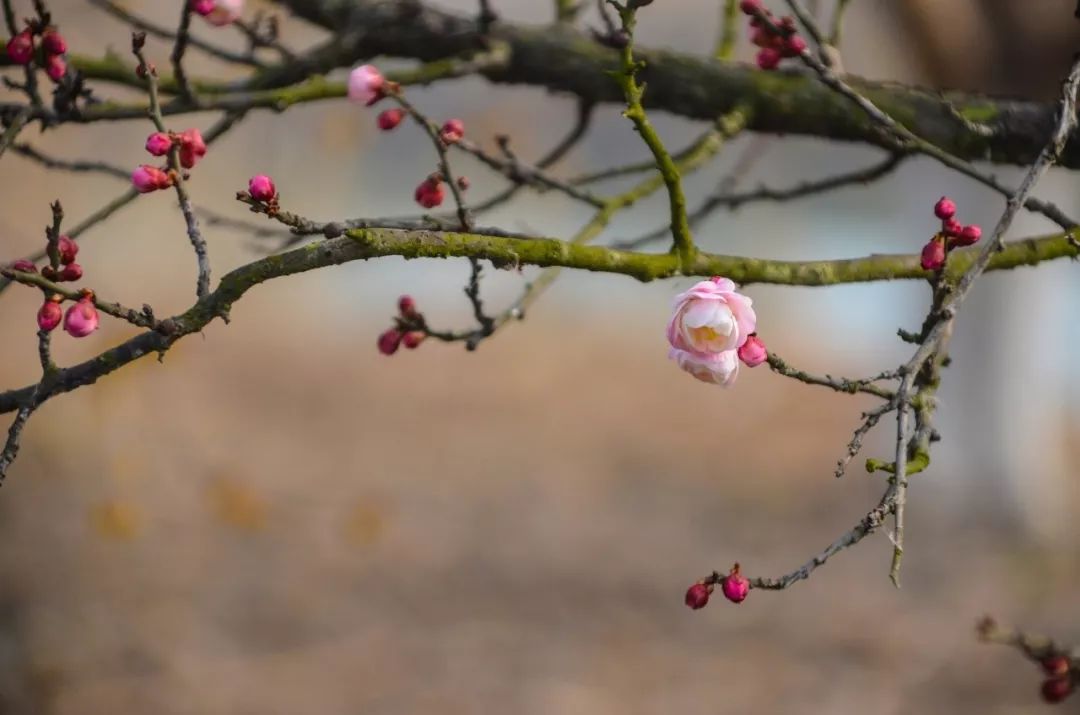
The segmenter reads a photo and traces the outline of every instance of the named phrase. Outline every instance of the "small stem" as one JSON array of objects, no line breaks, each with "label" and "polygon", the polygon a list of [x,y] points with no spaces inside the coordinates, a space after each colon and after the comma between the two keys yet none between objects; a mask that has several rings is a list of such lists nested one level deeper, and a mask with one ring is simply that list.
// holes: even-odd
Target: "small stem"
[{"label": "small stem", "polygon": [[732,59],[736,45],[739,19],[738,0],[723,0],[724,6],[720,26],[720,31],[714,55],[717,59],[727,61]]}]

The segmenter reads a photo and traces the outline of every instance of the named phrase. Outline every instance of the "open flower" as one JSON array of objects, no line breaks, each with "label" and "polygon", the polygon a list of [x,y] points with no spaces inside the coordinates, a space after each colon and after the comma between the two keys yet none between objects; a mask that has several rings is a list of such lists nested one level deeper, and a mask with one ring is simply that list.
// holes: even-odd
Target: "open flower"
[{"label": "open flower", "polygon": [[215,0],[213,8],[205,16],[209,23],[216,26],[224,26],[230,24],[240,18],[244,4],[244,0]]},{"label": "open flower", "polygon": [[670,348],[668,357],[675,360],[680,368],[694,377],[701,381],[726,387],[733,384],[738,374],[739,362],[736,351],[732,350],[717,353],[703,354],[698,354],[675,348]]},{"label": "open flower", "polygon": [[347,94],[350,101],[371,106],[382,97],[385,79],[377,68],[371,65],[362,65],[352,70],[348,79]]},{"label": "open flower", "polygon": [[737,292],[734,282],[725,278],[715,277],[696,284],[687,291],[676,296],[673,306],[673,312],[667,328],[667,336],[672,348],[704,356],[709,356],[740,348],[756,328],[756,318],[751,299]]}]

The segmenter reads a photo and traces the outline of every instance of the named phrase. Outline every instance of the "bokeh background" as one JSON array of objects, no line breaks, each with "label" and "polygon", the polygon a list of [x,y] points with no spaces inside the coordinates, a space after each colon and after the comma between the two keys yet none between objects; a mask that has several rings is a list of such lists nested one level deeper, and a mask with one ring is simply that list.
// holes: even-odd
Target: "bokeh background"
[{"label": "bokeh background", "polygon": [[[985,277],[965,305],[941,399],[941,432],[932,468],[913,482],[903,590],[888,583],[888,537],[878,533],[792,589],[692,613],[682,605],[683,590],[697,577],[739,559],[753,575],[786,573],[852,526],[875,501],[883,485],[856,467],[840,482],[831,471],[867,403],[750,369],[727,391],[698,384],[666,361],[663,329],[670,297],[690,280],[643,285],[622,277],[565,274],[530,314],[473,353],[436,343],[386,359],[373,344],[407,291],[439,326],[468,326],[465,261],[404,262],[391,259],[339,267],[261,285],[235,307],[231,325],[216,324],[170,351],[47,404],[29,424],[23,452],[0,496],[0,713],[321,714],[516,713],[1022,713],[1039,712],[1037,672],[1014,653],[976,643],[972,625],[981,614],[1080,641],[1077,520],[1080,443],[1076,266],[1066,262]],[[231,197],[254,172],[272,173],[288,208],[321,219],[413,213],[412,188],[431,169],[430,149],[415,127],[379,134],[372,111],[336,101],[256,114],[211,150],[190,185],[197,205],[240,220],[248,215]],[[1049,99],[1080,40],[1067,0],[854,0],[843,49],[847,69],[868,77]],[[1002,205],[997,195],[918,159],[879,183],[802,202],[717,213],[697,234],[710,249],[788,259],[918,250],[935,226],[929,207],[944,192],[958,199],[963,218],[992,226]],[[916,327],[927,304],[925,285],[907,283],[821,288],[752,287],[764,340],[778,354],[811,371],[863,376],[898,363],[908,354],[895,329]],[[148,195],[84,236],[80,256],[89,284],[110,298],[172,314],[190,304],[195,265],[173,200]],[[509,132],[520,156],[533,160],[558,141],[574,119],[572,99],[466,78],[409,93],[433,117],[461,116],[474,140]],[[61,198],[72,225],[126,188],[110,178],[52,173],[9,153],[0,165],[0,258],[38,250],[51,199]],[[708,193],[746,152],[764,152],[739,185],[782,185],[875,162],[876,150],[801,138],[744,136],[688,183],[693,201]],[[132,121],[25,134],[49,153],[133,166],[143,161],[148,122]],[[708,53],[718,26],[719,1],[681,0],[653,4],[641,18],[642,43]],[[0,383],[8,388],[36,379],[35,292],[15,287],[0,307]],[[585,141],[557,170],[568,175],[647,157],[616,106],[601,107]],[[52,0],[51,6],[74,51],[128,53],[128,29],[79,0]],[[485,223],[567,237],[587,215],[557,196],[533,194],[486,217]],[[206,225],[216,276],[268,250],[249,231]],[[89,340],[55,339],[55,357],[73,363],[133,334],[111,319]],[[617,219],[605,239],[627,238],[664,223],[665,200],[659,195]],[[1057,171],[1037,192],[1075,214],[1080,208],[1077,174]],[[483,294],[493,308],[513,300],[530,274],[488,272]],[[493,0],[510,21],[547,22],[549,2]],[[689,142],[702,126],[658,113],[653,120],[673,148]],[[501,188],[498,178],[459,158],[474,201]],[[171,24],[178,2],[130,0],[130,10]],[[286,18],[283,39],[298,50],[320,40],[321,32]],[[1039,217],[1020,216],[1015,237],[1052,231]],[[198,35],[241,47],[233,32],[198,25]],[[193,74],[232,74],[192,52]],[[867,456],[888,450],[888,426],[868,440]],[[171,124],[207,128],[215,117],[201,114]],[[150,54],[165,66],[168,46],[152,42]],[[1018,169],[993,167],[1002,180],[1016,181]],[[471,0],[437,4],[472,13]]]}]

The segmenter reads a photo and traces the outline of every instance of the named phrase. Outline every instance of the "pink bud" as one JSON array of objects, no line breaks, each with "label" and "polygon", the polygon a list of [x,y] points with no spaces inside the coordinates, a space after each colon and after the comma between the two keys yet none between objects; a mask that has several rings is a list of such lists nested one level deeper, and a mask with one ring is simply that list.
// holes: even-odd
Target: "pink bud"
[{"label": "pink bud", "polygon": [[945,242],[938,237],[935,236],[922,248],[920,264],[924,270],[933,271],[937,271],[944,267],[946,260],[946,249]]},{"label": "pink bud", "polygon": [[459,119],[450,119],[445,122],[440,131],[439,135],[441,140],[446,144],[455,144],[463,138],[465,130],[463,122]]},{"label": "pink bud", "polygon": [[189,5],[192,12],[202,16],[207,16],[214,10],[215,4],[214,0],[190,0]]},{"label": "pink bud", "polygon": [[68,236],[63,235],[58,238],[57,248],[60,263],[67,265],[74,262],[79,249],[78,244]]},{"label": "pink bud", "polygon": [[98,312],[90,296],[85,296],[67,310],[64,320],[64,330],[73,337],[79,338],[88,336],[98,328],[99,322]]},{"label": "pink bud", "polygon": [[808,47],[804,39],[798,35],[789,35],[784,41],[784,45],[782,49],[782,54],[787,57],[792,57],[800,55]]},{"label": "pink bud", "polygon": [[39,310],[37,316],[37,322],[39,329],[50,332],[56,328],[60,323],[63,317],[63,311],[59,303],[54,300],[50,299],[45,301]]},{"label": "pink bud", "polygon": [[132,174],[132,184],[139,193],[147,193],[166,188],[171,185],[171,180],[167,173],[156,167],[144,164],[139,166]]},{"label": "pink bud", "polygon": [[445,197],[445,192],[440,181],[428,177],[419,185],[414,193],[414,197],[417,203],[426,208],[433,208],[442,204]]},{"label": "pink bud", "polygon": [[370,106],[382,98],[385,80],[377,68],[371,65],[363,65],[352,70],[348,79],[347,95],[350,101]]},{"label": "pink bud", "polygon": [[942,232],[946,235],[952,237],[958,237],[962,231],[963,228],[959,221],[954,218],[950,218],[942,221]]},{"label": "pink bud", "polygon": [[66,41],[57,31],[50,29],[45,31],[41,38],[42,46],[45,52],[50,55],[62,55],[66,53],[68,49]]},{"label": "pink bud", "polygon": [[686,592],[684,601],[687,606],[694,610],[699,610],[707,605],[712,590],[712,586],[708,586],[701,582],[692,585]]},{"label": "pink bud", "polygon": [[59,277],[61,281],[73,282],[79,280],[83,275],[83,268],[77,263],[70,263],[61,270]]},{"label": "pink bud", "polygon": [[427,337],[425,333],[418,331],[412,331],[405,334],[401,343],[408,349],[416,349],[425,339]]},{"label": "pink bud", "polygon": [[771,70],[776,68],[779,64],[782,58],[781,50],[771,47],[766,47],[759,50],[756,56],[756,61],[759,68],[763,70]]},{"label": "pink bud", "polygon": [[393,328],[382,333],[378,338],[377,344],[380,352],[385,355],[392,355],[398,350],[403,338],[401,331]]},{"label": "pink bud", "polygon": [[243,9],[244,0],[215,0],[214,5],[210,12],[205,17],[209,23],[216,26],[224,26],[232,23],[240,17]]},{"label": "pink bud", "polygon": [[29,29],[14,35],[8,42],[6,50],[9,57],[15,64],[25,65],[30,63],[33,57],[34,48],[33,43],[33,36]]},{"label": "pink bud", "polygon": [[737,604],[745,600],[750,590],[750,582],[740,574],[740,565],[736,563],[727,576],[722,579],[721,584],[722,591],[725,597],[730,601]]},{"label": "pink bud", "polygon": [[271,178],[266,175],[255,175],[249,181],[249,193],[254,200],[266,203],[274,199],[277,195],[276,188]]},{"label": "pink bud", "polygon": [[384,111],[378,115],[377,122],[378,128],[384,131],[389,131],[395,129],[401,122],[405,116],[405,110],[398,108],[392,108]]},{"label": "pink bud", "polygon": [[782,40],[779,36],[774,33],[768,28],[759,26],[753,28],[750,36],[752,44],[761,48],[768,47],[775,47],[778,40]]},{"label": "pink bud", "polygon": [[1047,675],[1052,676],[1059,676],[1066,675],[1070,669],[1070,662],[1068,658],[1062,655],[1047,657],[1040,662]]},{"label": "pink bud", "polygon": [[957,246],[968,246],[977,243],[981,237],[981,228],[977,225],[968,225],[963,227],[958,236],[953,240],[952,245]]},{"label": "pink bud", "polygon": [[59,276],[57,271],[48,265],[43,267],[41,271],[41,275],[48,280],[53,281],[58,280]]},{"label": "pink bud", "polygon": [[951,219],[955,216],[957,208],[954,201],[947,197],[943,196],[936,203],[934,207],[934,213],[936,217],[944,221]]},{"label": "pink bud", "polygon": [[1065,675],[1047,679],[1043,684],[1041,688],[1041,694],[1044,701],[1048,703],[1057,703],[1063,701],[1073,692],[1074,686],[1069,676]]},{"label": "pink bud", "polygon": [[168,134],[161,132],[155,132],[148,137],[145,147],[148,152],[154,156],[163,156],[168,153],[173,143]]},{"label": "pink bud", "polygon": [[762,9],[760,0],[741,0],[739,7],[742,12],[748,15],[753,15],[757,13]]},{"label": "pink bud", "polygon": [[20,259],[13,262],[9,265],[10,269],[17,271],[29,273],[37,273],[35,263],[25,259]]},{"label": "pink bud", "polygon": [[180,144],[179,158],[182,167],[189,169],[193,168],[197,161],[207,154],[207,147],[201,134],[198,129],[189,129],[180,134],[179,138]]},{"label": "pink bud", "polygon": [[399,312],[403,317],[410,318],[417,316],[417,310],[415,301],[410,295],[403,295],[399,298],[398,303]]},{"label": "pink bud", "polygon": [[466,191],[470,188],[471,184],[470,180],[465,176],[460,176],[455,180],[460,191]]},{"label": "pink bud", "polygon": [[753,368],[765,362],[768,358],[768,353],[763,343],[755,334],[751,334],[743,345],[738,350],[738,357],[749,367]]},{"label": "pink bud", "polygon": [[54,82],[59,82],[63,79],[67,72],[67,66],[65,61],[61,55],[49,55],[46,60],[45,65],[46,75]]}]

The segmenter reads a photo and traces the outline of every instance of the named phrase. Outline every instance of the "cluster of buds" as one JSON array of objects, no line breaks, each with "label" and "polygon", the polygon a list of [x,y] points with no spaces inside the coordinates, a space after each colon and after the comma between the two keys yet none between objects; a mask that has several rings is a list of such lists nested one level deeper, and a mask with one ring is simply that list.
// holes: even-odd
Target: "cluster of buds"
[{"label": "cluster of buds", "polygon": [[738,604],[745,600],[750,590],[749,580],[742,576],[739,565],[737,562],[725,577],[715,573],[711,576],[692,585],[686,592],[684,602],[690,609],[697,610],[706,606],[716,584],[720,585],[721,591],[726,598],[733,603]]},{"label": "cluster of buds", "polygon": [[768,360],[768,351],[756,332],[756,316],[750,298],[738,292],[734,283],[726,278],[714,277],[708,280],[699,282],[675,298],[672,315],[667,326],[667,335],[670,346],[669,355],[681,369],[704,382],[726,386],[731,385],[737,377],[740,361],[752,369]]},{"label": "cluster of buds", "polygon": [[[27,21],[27,27],[9,40],[6,47],[7,55],[12,62],[22,65],[30,65],[37,57],[37,62],[53,82],[60,83],[67,73],[67,65],[64,57],[68,49],[66,41],[60,33],[53,27],[32,21]],[[36,38],[40,38],[40,55],[36,50]]]},{"label": "cluster of buds", "polygon": [[760,69],[769,70],[777,68],[783,59],[796,57],[806,50],[806,42],[797,33],[794,18],[786,15],[777,21],[768,10],[764,8],[759,0],[741,0],[740,7],[743,13],[750,16],[751,40],[755,46],[760,48],[756,56],[756,63]]},{"label": "cluster of buds", "polygon": [[[176,146],[179,163],[185,169],[191,169],[207,152],[207,146],[199,130],[192,128],[180,133],[172,132],[155,132],[148,137],[145,146],[147,152],[156,157],[167,156]],[[131,179],[133,187],[140,193],[148,193],[173,186],[177,177],[169,170],[143,163],[133,171]]]},{"label": "cluster of buds", "polygon": [[416,349],[426,339],[425,323],[423,315],[417,310],[415,301],[410,295],[402,295],[398,301],[398,314],[395,318],[395,327],[388,329],[378,336],[377,344],[379,352],[385,355],[394,355],[403,344],[406,349]]},{"label": "cluster of buds", "polygon": [[962,225],[956,218],[957,207],[954,201],[947,197],[943,197],[934,205],[934,214],[942,223],[941,231],[933,236],[922,249],[920,262],[922,269],[930,271],[939,271],[944,268],[949,252],[956,248],[973,245],[980,240],[982,232],[978,224]]},{"label": "cluster of buds", "polygon": [[244,4],[244,0],[189,0],[189,7],[191,11],[203,17],[211,24],[217,26],[224,26],[232,23],[240,18]]},{"label": "cluster of buds", "polygon": [[1066,655],[1055,655],[1042,660],[1040,664],[1047,677],[1041,685],[1041,696],[1047,703],[1057,703],[1061,702],[1071,695],[1075,689],[1076,679],[1072,662]]}]

